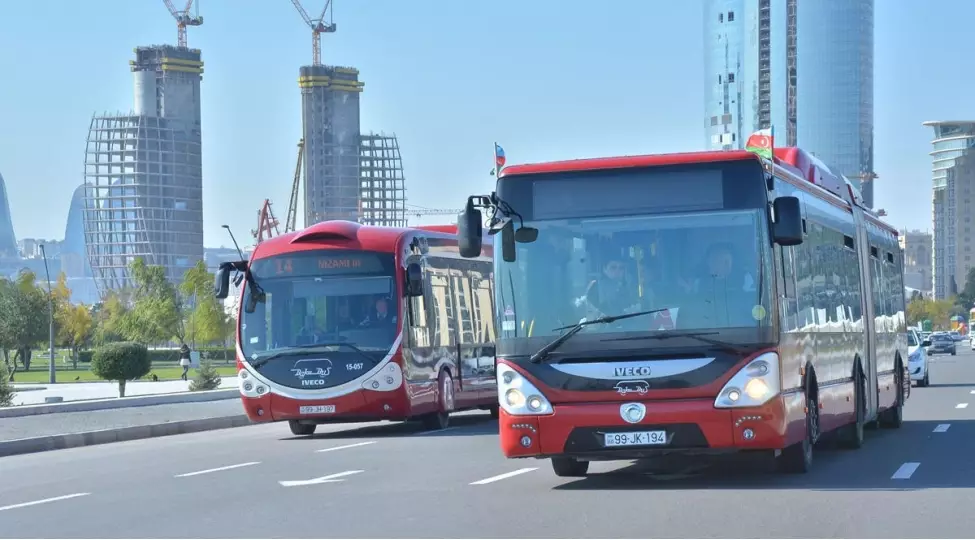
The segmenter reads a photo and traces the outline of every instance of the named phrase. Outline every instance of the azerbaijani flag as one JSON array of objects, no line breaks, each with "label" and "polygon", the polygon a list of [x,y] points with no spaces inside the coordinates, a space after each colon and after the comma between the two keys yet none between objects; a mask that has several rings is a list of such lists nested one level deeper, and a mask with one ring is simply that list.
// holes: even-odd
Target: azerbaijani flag
[{"label": "azerbaijani flag", "polygon": [[774,126],[769,128],[758,131],[749,136],[745,145],[745,150],[756,154],[768,160],[772,160],[774,143]]},{"label": "azerbaijani flag", "polygon": [[495,142],[495,152],[496,168],[498,170],[504,166],[506,162],[505,154],[503,148]]}]

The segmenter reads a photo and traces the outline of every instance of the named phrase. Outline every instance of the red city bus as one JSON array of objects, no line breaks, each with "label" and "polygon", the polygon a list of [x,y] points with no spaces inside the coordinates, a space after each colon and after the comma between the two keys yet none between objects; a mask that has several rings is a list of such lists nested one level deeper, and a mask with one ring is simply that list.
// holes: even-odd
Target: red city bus
[{"label": "red city bus", "polygon": [[549,458],[558,476],[585,476],[590,461],[757,451],[774,458],[784,471],[807,472],[812,465],[814,443],[833,432],[851,448],[863,445],[864,424],[874,421],[894,429],[901,425],[903,405],[910,392],[902,261],[896,231],[863,206],[857,190],[844,178],[798,148],[776,148],[774,166],[750,152],[732,151],[594,159],[506,167],[492,195],[471,197],[458,223],[462,255],[478,255],[481,236],[481,207],[493,213],[489,232],[501,232],[494,259],[499,336],[497,340],[500,444],[508,458]]},{"label": "red city bus", "polygon": [[242,283],[236,344],[239,386],[246,414],[254,422],[287,420],[294,435],[310,435],[322,423],[420,419],[430,429],[446,428],[452,411],[487,408],[497,415],[497,398],[494,368],[493,286],[490,245],[479,257],[460,258],[455,226],[400,228],[367,226],[345,221],[327,221],[259,243],[249,261],[223,263],[216,277],[216,297],[227,298],[231,271],[237,271],[236,284]]}]

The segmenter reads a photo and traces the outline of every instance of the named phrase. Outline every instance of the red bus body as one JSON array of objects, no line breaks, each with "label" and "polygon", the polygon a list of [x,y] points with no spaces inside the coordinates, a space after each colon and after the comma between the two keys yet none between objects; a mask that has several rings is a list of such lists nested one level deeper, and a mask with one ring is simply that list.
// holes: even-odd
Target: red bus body
[{"label": "red bus body", "polygon": [[[551,458],[556,475],[585,476],[589,461],[760,451],[781,459],[794,472],[805,472],[811,465],[812,446],[825,434],[835,433],[857,448],[862,442],[862,424],[874,420],[892,428],[900,425],[903,404],[910,392],[901,255],[895,230],[862,206],[857,191],[841,176],[797,148],[776,148],[774,166],[745,151],[710,152],[597,159],[510,166],[500,175],[496,194],[539,231],[536,243],[519,244],[518,262],[504,262],[495,254],[498,295],[507,293],[507,302],[499,295],[498,380],[501,408],[499,424],[501,452],[508,458]],[[680,314],[660,328],[675,335],[654,337],[648,328],[616,333],[589,325],[546,358],[533,362],[529,356],[563,332],[554,330],[543,339],[519,330],[522,309],[530,327],[559,330],[580,320],[566,307],[543,326],[539,319],[549,316],[542,297],[532,301],[536,289],[550,287],[547,299],[588,294],[587,290],[549,284],[594,282],[602,268],[592,264],[613,235],[620,235],[619,248],[605,256],[636,268],[641,287],[655,287],[679,305],[682,298],[664,278],[681,273],[673,255],[652,254],[663,249],[698,249],[693,244],[732,234],[707,219],[731,219],[731,208],[756,224],[754,234],[735,245],[739,256],[755,245],[755,259],[745,260],[759,277],[757,301],[743,302],[757,322],[735,324],[683,338]],[[804,238],[801,245],[781,246],[771,240],[773,202],[784,195],[799,198]],[[693,236],[677,236],[679,220],[695,220]],[[566,264],[578,265],[579,278],[557,277]],[[548,260],[556,260],[537,276],[516,266],[545,265]],[[715,177],[716,194],[710,194],[701,177],[714,171]],[[641,288],[643,308],[672,307],[648,302]],[[692,330],[712,330],[715,323],[699,323]],[[547,251],[550,244],[565,243],[561,251]],[[643,189],[660,191],[641,200]]]},{"label": "red bus body", "polygon": [[[449,412],[475,408],[497,410],[493,363],[493,327],[490,282],[490,247],[474,262],[457,257],[456,226],[401,228],[367,226],[345,221],[327,221],[259,243],[249,261],[248,272],[264,268],[255,278],[267,295],[251,314],[245,313],[251,282],[241,287],[236,344],[239,386],[246,415],[254,422],[288,421],[295,435],[309,435],[322,423],[421,419],[432,428],[445,427]],[[390,346],[369,349],[352,336],[370,332],[364,322],[356,327],[350,304],[369,312],[374,293],[356,295],[349,291],[367,282],[391,284],[377,295],[388,300]],[[451,267],[455,280],[442,294],[430,282],[436,268]],[[307,322],[308,327],[337,325],[338,318],[351,321],[347,329],[318,337],[312,329],[294,330]],[[408,268],[412,264],[425,278],[422,294],[409,294]],[[364,277],[361,271],[381,258],[393,263]],[[427,328],[437,320],[454,341],[437,342],[440,330]],[[479,292],[488,305],[477,306],[479,313],[464,301]],[[470,326],[473,318],[479,332],[462,332],[461,325]],[[472,349],[489,353],[490,362],[482,355],[469,354]],[[305,350],[297,346],[303,336],[308,342]],[[478,290],[472,292],[471,283],[476,275]],[[459,261],[466,268],[455,269],[452,261]],[[259,363],[273,353],[276,357],[264,364]],[[341,383],[329,384],[337,376]],[[266,339],[268,346],[257,348]],[[264,325],[259,332],[252,327]]]}]

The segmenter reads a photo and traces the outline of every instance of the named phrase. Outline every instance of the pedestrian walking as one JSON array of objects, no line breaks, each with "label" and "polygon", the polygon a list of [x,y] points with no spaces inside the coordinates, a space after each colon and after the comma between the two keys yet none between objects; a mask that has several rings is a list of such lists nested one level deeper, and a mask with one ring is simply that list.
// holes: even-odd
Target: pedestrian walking
[{"label": "pedestrian walking", "polygon": [[184,381],[188,380],[188,373],[191,362],[190,359],[190,350],[188,346],[184,343],[180,349],[180,365],[183,369],[181,377]]}]

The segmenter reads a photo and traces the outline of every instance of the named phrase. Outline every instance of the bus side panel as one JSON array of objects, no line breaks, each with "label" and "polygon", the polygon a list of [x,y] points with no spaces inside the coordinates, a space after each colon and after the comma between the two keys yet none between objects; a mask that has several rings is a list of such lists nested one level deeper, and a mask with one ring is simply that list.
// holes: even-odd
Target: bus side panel
[{"label": "bus side panel", "polygon": [[[849,210],[799,189],[789,183],[778,181],[777,194],[798,196],[802,201],[805,217],[804,242],[798,246],[783,249],[778,261],[783,273],[784,289],[788,291],[788,271],[793,272],[795,281],[795,306],[786,298],[780,305],[780,347],[782,362],[783,390],[804,390],[804,367],[811,366],[817,380],[820,411],[820,425],[823,433],[855,421],[853,366],[864,345],[857,256],[855,251],[849,248],[847,238],[856,234]],[[798,420],[800,427],[805,420],[802,415]]]},{"label": "bus side panel", "polygon": [[[903,333],[905,329],[903,324],[904,312],[902,266],[900,249],[895,236],[870,221],[866,221],[865,225],[870,239],[870,258],[874,311],[874,325],[878,382],[878,404],[880,409],[886,409],[895,405],[898,397],[896,362],[899,355],[903,365],[906,364],[906,338]],[[876,247],[876,255],[872,251]]]}]

